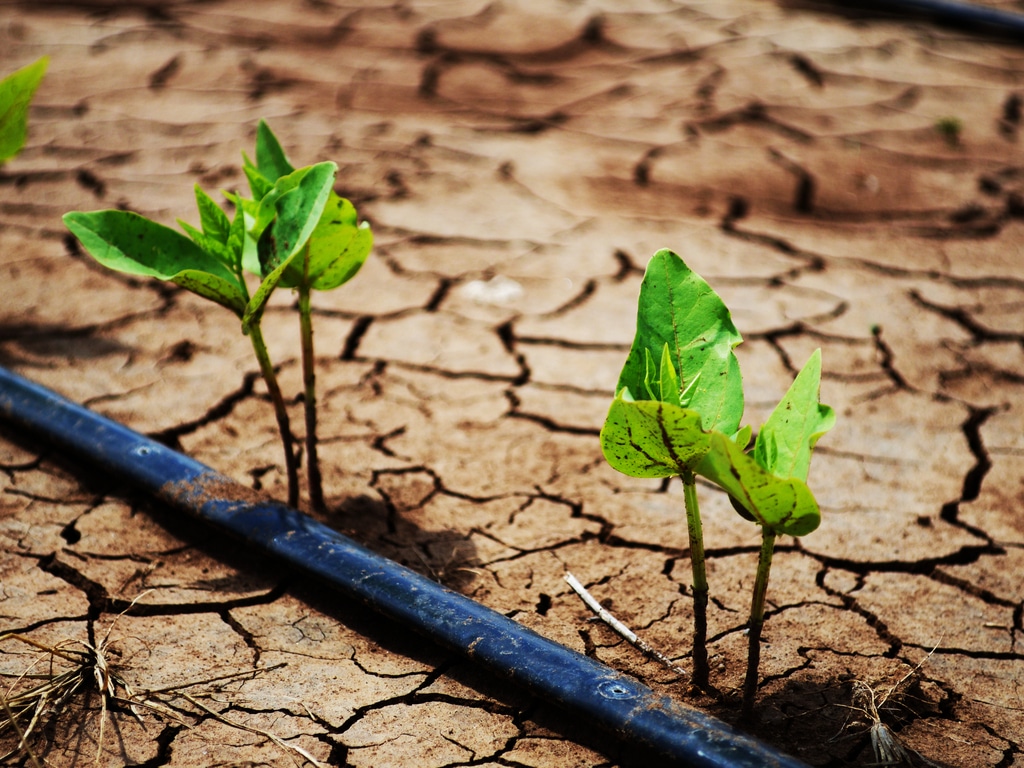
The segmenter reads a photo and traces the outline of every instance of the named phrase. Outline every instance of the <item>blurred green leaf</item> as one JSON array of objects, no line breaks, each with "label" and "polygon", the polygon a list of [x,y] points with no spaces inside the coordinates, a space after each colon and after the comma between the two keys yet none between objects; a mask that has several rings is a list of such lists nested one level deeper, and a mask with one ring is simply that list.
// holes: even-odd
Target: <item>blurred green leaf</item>
[{"label": "blurred green leaf", "polygon": [[19,69],[0,81],[0,165],[20,152],[25,143],[27,135],[27,115],[30,102],[46,71],[50,58],[45,56],[32,63]]},{"label": "blurred green leaf", "polygon": [[226,245],[229,237],[231,225],[229,218],[220,206],[200,187],[195,185],[195,194],[197,206],[200,216],[200,225],[203,232],[220,243]]},{"label": "blurred green leaf", "polygon": [[256,144],[256,166],[262,176],[272,183],[296,170],[288,160],[279,142],[267,123],[261,119],[258,124]]}]

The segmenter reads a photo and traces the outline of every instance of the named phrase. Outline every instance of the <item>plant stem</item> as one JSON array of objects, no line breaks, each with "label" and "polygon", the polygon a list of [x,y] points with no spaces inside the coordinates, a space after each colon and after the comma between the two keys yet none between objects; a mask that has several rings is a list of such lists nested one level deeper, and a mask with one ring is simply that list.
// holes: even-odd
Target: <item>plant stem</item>
[{"label": "plant stem", "polygon": [[748,661],[743,690],[743,698],[741,714],[741,723],[748,726],[755,724],[754,706],[758,682],[758,672],[760,657],[760,640],[763,627],[766,596],[776,537],[775,530],[762,526],[762,542],[754,586],[748,629]]},{"label": "plant stem", "polygon": [[294,508],[298,504],[298,471],[296,459],[292,444],[293,440],[288,415],[278,381],[258,322],[252,325],[249,333],[254,351],[260,366],[261,374],[265,382],[273,404],[284,449],[288,489],[288,504]]},{"label": "plant stem", "polygon": [[693,664],[692,683],[702,690],[710,690],[707,642],[707,608],[709,591],[706,574],[703,535],[696,490],[696,481],[694,473],[686,471],[681,476],[683,482],[693,582],[692,586],[694,603]]},{"label": "plant stem", "polygon": [[300,317],[302,363],[304,386],[305,441],[307,460],[307,472],[310,502],[314,510],[322,512],[326,510],[319,464],[317,442],[317,424],[315,374],[315,362],[310,301],[310,286],[304,282],[298,287],[298,305]]}]

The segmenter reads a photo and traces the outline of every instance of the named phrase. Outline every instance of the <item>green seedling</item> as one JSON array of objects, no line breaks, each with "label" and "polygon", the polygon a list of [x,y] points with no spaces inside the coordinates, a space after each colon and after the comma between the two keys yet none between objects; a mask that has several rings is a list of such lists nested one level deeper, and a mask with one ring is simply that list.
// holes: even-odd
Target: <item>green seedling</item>
[{"label": "green seedling", "polygon": [[745,452],[753,429],[740,426],[744,405],[741,374],[733,350],[742,340],[724,303],[707,283],[670,250],[661,250],[650,260],[639,295],[636,336],[616,387],[616,393],[601,433],[602,451],[613,468],[635,477],[661,478],[675,476],[682,478],[690,548],[694,598],[693,684],[705,689],[710,687],[706,638],[708,592],[702,527],[696,493],[696,476],[702,476],[727,492],[740,514],[762,527],[762,546],[751,609],[747,680],[754,685],[744,687],[744,710],[752,708],[759,662],[759,643],[771,557],[777,534],[802,536],[816,529],[821,515],[806,481],[812,447],[834,423],[834,412],[818,402],[820,352],[815,352],[759,433],[752,452]]},{"label": "green seedling", "polygon": [[[762,538],[748,624],[748,664],[744,683],[743,718],[749,722],[753,719],[753,706],[757,688],[761,638],[767,589],[776,537],[780,532],[798,536],[813,531],[821,521],[818,506],[806,484],[812,451],[816,443],[835,423],[835,413],[830,407],[819,402],[821,363],[821,351],[816,349],[758,433],[752,455],[757,471],[748,466],[751,457],[744,455],[730,456],[731,464],[726,466],[713,451],[707,455],[708,464],[702,473],[729,493],[734,506],[741,515],[761,526]],[[760,481],[765,472],[773,481],[762,486]]]},{"label": "green seedling", "polygon": [[[298,287],[304,335],[303,356],[312,365],[312,332],[309,323],[308,289],[338,285],[353,276],[368,254],[372,240],[367,225],[356,225],[354,208],[332,191],[337,166],[330,161],[298,169],[280,165],[272,180],[263,176],[252,200],[226,192],[235,207],[232,218],[198,186],[194,190],[200,218],[200,228],[178,221],[189,237],[135,213],[118,210],[67,213],[63,221],[96,261],[117,271],[169,281],[231,310],[240,319],[243,330],[249,337],[272,401],[284,449],[289,505],[298,503],[298,464],[285,403],[260,325],[268,299],[277,286]],[[270,140],[282,159],[284,155],[266,125],[260,122],[257,157],[268,157]],[[311,481],[316,472],[316,495],[310,498],[319,507],[323,506],[318,467],[310,470]],[[311,373],[307,377],[307,411],[315,407]],[[244,272],[254,271],[261,280],[251,294]],[[315,452],[308,463],[314,464]]]},{"label": "green seedling", "polygon": [[733,350],[742,340],[725,305],[705,281],[692,271],[673,252],[660,250],[649,263],[640,292],[636,336],[616,386],[616,394],[601,434],[602,448],[609,463],[618,470],[636,477],[682,477],[692,570],[694,604],[693,683],[704,690],[710,686],[706,641],[708,593],[702,527],[697,497],[695,472],[710,450],[712,436],[719,433],[750,440],[737,433],[743,409],[742,380]]},{"label": "green seedling", "polygon": [[296,289],[298,300],[304,392],[305,436],[310,503],[319,511],[325,508],[317,446],[315,363],[311,314],[311,290],[332,290],[347,282],[359,271],[369,254],[373,243],[372,231],[366,222],[359,223],[355,207],[328,187],[321,213],[310,231],[309,221],[291,214],[292,209],[302,205],[303,197],[276,193],[283,181],[296,173],[269,126],[261,119],[257,132],[256,163],[245,157],[243,166],[253,197],[237,201],[254,219],[251,236],[256,240],[256,264],[246,258],[244,266],[262,276],[262,281],[243,317],[243,330],[257,325],[270,294],[278,286]]},{"label": "green seedling", "polygon": [[44,57],[22,68],[0,81],[0,165],[19,153],[25,144],[27,133],[27,115],[29,104],[47,69],[49,58]]}]

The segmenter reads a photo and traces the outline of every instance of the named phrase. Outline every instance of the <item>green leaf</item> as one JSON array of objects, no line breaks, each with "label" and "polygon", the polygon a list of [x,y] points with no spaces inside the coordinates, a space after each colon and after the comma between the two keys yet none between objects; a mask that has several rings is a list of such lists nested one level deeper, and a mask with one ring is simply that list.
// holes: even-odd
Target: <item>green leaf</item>
[{"label": "green leaf", "polygon": [[198,295],[211,300],[229,309],[241,318],[245,308],[247,293],[240,288],[237,280],[230,280],[201,270],[187,269],[169,278],[170,281]]},{"label": "green leaf", "polygon": [[70,212],[63,217],[65,225],[81,242],[89,254],[101,264],[117,271],[167,280],[227,307],[241,316],[245,308],[245,291],[235,276],[222,261],[202,249],[182,234],[132,212],[113,210],[91,212]]},{"label": "green leaf", "polygon": [[710,434],[709,449],[694,468],[694,472],[717,484],[745,509],[758,524],[781,534],[802,536],[815,530],[821,521],[817,502],[804,481],[794,477],[778,477],[761,466],[735,442],[718,432]]},{"label": "green leaf", "polygon": [[256,237],[263,280],[246,307],[242,328],[248,331],[261,315],[269,297],[279,284],[288,287],[296,286],[295,277],[282,281],[286,271],[293,267],[293,261],[304,249],[311,235],[317,226],[331,191],[337,167],[333,162],[326,162],[301,169],[279,179],[274,189],[263,198],[252,233]]},{"label": "green leaf", "polygon": [[239,265],[245,270],[254,274],[259,274],[260,268],[256,251],[256,243],[248,233],[248,229],[255,220],[255,212],[259,204],[233,193],[225,192],[226,197],[236,206],[231,222],[227,244],[232,257],[232,264],[237,269]]},{"label": "green leaf", "polygon": [[368,224],[364,222],[360,225],[355,234],[344,250],[322,267],[318,265],[316,271],[311,268],[311,277],[315,275],[311,285],[313,289],[324,291],[333,289],[347,282],[356,275],[370,254],[373,244],[373,234]]},{"label": "green leaf", "polygon": [[639,296],[636,335],[616,388],[617,392],[625,387],[636,396],[645,392],[649,378],[648,357],[662,357],[665,346],[683,389],[679,401],[682,406],[700,412],[705,430],[715,429],[730,435],[737,431],[743,410],[742,381],[737,360],[733,350],[742,340],[724,303],[703,279],[687,267],[679,256],[668,250],[660,250],[652,258],[648,265]]},{"label": "green leaf", "polygon": [[261,201],[274,186],[274,181],[265,177],[251,161],[243,151],[243,171],[248,181],[253,200],[257,202]]},{"label": "green leaf", "polygon": [[600,434],[602,450],[607,461],[613,468],[630,476],[647,478],[676,476],[694,470],[710,447],[711,435],[701,429],[701,417],[698,412],[667,403],[649,400],[633,401],[627,390],[622,389],[613,401]]},{"label": "green leaf", "polygon": [[266,276],[280,265],[294,256],[307,242],[319,224],[321,216],[331,193],[337,166],[330,161],[303,168],[278,179],[274,187],[260,202],[252,234],[257,241],[262,274]]},{"label": "green leaf", "polygon": [[280,144],[268,125],[262,118],[258,125],[256,144],[256,153],[257,167],[262,176],[274,183],[281,177],[292,173],[296,170],[289,162]]},{"label": "green leaf", "polygon": [[25,143],[27,134],[27,116],[29,104],[47,69],[49,57],[44,56],[33,63],[17,70],[7,77],[0,81],[0,165],[20,152]]},{"label": "green leaf", "polygon": [[203,233],[226,246],[230,233],[231,223],[226,214],[216,202],[196,184],[195,189],[196,204],[200,215],[200,223]]},{"label": "green leaf", "polygon": [[672,363],[669,347],[666,343],[662,348],[661,361],[656,367],[651,349],[644,349],[645,360],[644,383],[644,392],[648,395],[645,399],[661,401],[681,407],[681,397],[680,384],[678,375]]},{"label": "green leaf", "polygon": [[759,431],[753,453],[754,459],[763,467],[773,474],[782,477],[794,477],[806,482],[813,447],[821,437],[834,426],[836,419],[833,409],[819,402],[821,367],[821,352],[819,348],[811,356],[767,421]]},{"label": "green leaf", "polygon": [[[330,192],[337,166],[333,163],[327,162],[302,168],[277,180],[273,186],[259,201],[255,209],[255,218],[250,233],[258,243],[271,223],[283,228],[280,233],[283,237],[296,228],[309,229],[308,236],[319,222],[319,218]],[[263,275],[267,274],[282,260],[288,257],[278,244],[260,255]],[[285,198],[301,188],[300,194],[285,202]],[[311,215],[315,201],[316,216]],[[275,264],[269,264],[267,260],[275,260]],[[287,209],[286,215],[282,215],[282,209]],[[278,234],[272,235],[275,242]]]},{"label": "green leaf", "polygon": [[331,290],[350,280],[360,269],[372,249],[373,235],[367,223],[357,224],[357,213],[352,203],[331,191],[319,221],[309,240],[309,255],[306,279],[310,286],[317,290]]},{"label": "green leaf", "polygon": [[247,227],[250,228],[254,224],[260,205],[260,201],[242,197],[241,195],[230,191],[224,191],[223,193],[228,200],[232,203],[236,210],[236,215],[239,210],[249,219]]},{"label": "green leaf", "polygon": [[215,256],[224,263],[229,265],[233,264],[233,254],[227,245],[222,243],[184,221],[179,219],[177,223],[189,236],[195,244],[208,253]]}]

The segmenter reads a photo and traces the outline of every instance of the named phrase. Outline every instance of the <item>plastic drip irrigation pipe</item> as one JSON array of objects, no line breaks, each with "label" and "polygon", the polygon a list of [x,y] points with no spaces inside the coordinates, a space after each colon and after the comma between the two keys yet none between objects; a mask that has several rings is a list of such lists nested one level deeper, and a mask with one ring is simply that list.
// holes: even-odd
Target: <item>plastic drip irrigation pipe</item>
[{"label": "plastic drip irrigation pipe", "polygon": [[154,496],[170,506],[189,513],[300,570],[324,580],[344,594],[359,601],[522,686],[538,696],[558,704],[585,723],[597,723],[626,741],[642,744],[683,765],[698,768],[806,768],[804,763],[785,755],[722,722],[657,693],[628,676],[546,638],[507,617],[367,549],[299,511],[267,498],[194,460],[0,367],[0,417]]},{"label": "plastic drip irrigation pipe", "polygon": [[858,3],[844,3],[847,7],[860,5],[888,13],[913,12],[924,14],[945,22],[996,28],[1009,32],[1019,39],[1024,39],[1024,16],[1018,13],[980,6],[976,4],[951,0],[868,0]]}]

